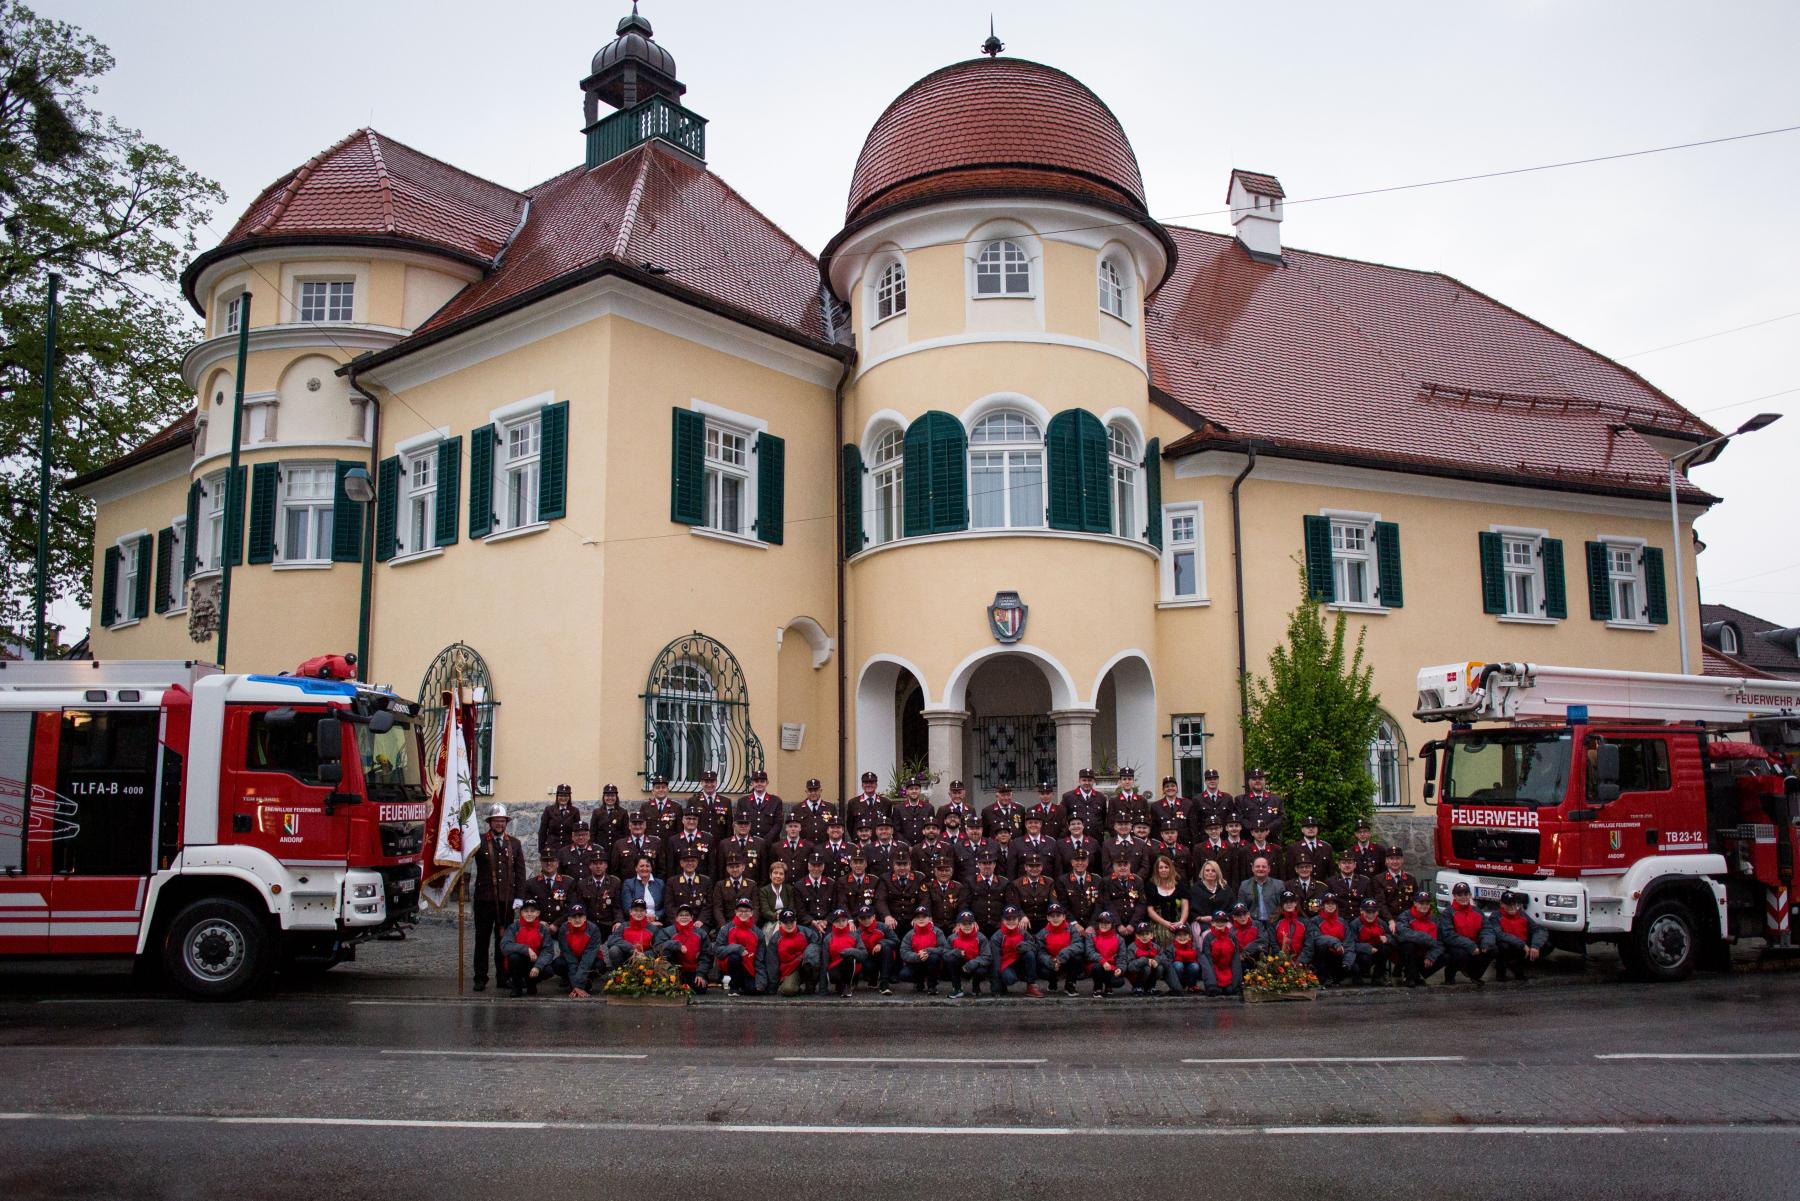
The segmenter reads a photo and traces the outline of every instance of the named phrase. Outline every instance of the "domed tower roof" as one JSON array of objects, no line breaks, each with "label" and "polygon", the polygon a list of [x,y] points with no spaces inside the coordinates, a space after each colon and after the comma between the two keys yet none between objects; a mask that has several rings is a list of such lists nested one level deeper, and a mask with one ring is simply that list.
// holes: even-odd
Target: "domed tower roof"
[{"label": "domed tower roof", "polygon": [[672,55],[653,40],[653,29],[649,21],[638,13],[634,3],[632,12],[617,23],[615,40],[596,53],[591,64],[591,74],[597,74],[610,67],[627,59],[633,59],[670,77],[676,77],[676,65]]},{"label": "domed tower roof", "polygon": [[1065,198],[1112,207],[1149,220],[1141,174],[1134,152],[1117,118],[1092,90],[1066,72],[1029,60],[991,56],[952,64],[926,76],[903,91],[878,118],[866,139],[850,185],[845,225],[862,225],[879,213],[933,199],[1000,192]]},{"label": "domed tower roof", "polygon": [[603,103],[617,109],[625,109],[656,95],[677,103],[687,88],[678,80],[675,60],[669,52],[653,40],[653,30],[649,21],[640,15],[634,1],[632,12],[617,23],[615,39],[597,52],[592,60],[590,75],[580,84],[586,96],[586,123],[592,125],[598,117],[598,106]]}]

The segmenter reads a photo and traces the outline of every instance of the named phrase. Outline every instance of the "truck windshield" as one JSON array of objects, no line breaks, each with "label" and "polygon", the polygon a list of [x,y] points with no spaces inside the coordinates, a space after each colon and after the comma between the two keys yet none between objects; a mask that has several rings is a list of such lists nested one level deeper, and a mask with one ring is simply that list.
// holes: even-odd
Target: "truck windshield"
[{"label": "truck windshield", "polygon": [[1552,807],[1563,802],[1571,764],[1572,739],[1568,730],[1544,731],[1477,732],[1453,735],[1449,743],[1444,792],[1445,801],[1483,802]]},{"label": "truck windshield", "polygon": [[397,722],[384,733],[373,733],[367,725],[354,725],[362,763],[365,781],[371,791],[397,791],[422,794],[424,790],[413,728],[405,722]]}]

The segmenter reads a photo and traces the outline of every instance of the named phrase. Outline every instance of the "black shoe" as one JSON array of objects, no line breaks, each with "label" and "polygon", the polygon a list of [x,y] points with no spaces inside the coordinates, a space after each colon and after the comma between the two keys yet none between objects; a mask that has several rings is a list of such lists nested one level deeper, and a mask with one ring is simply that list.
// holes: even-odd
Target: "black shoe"
[{"label": "black shoe", "polygon": [[892,995],[893,990],[890,984],[883,982],[879,987],[878,991],[882,995],[887,996]]},{"label": "black shoe", "polygon": [[939,995],[939,983],[933,982],[925,989],[929,996],[935,997]]},{"label": "black shoe", "polygon": [[525,992],[524,988],[514,983],[510,989],[510,997],[517,998],[524,996]]},{"label": "black shoe", "polygon": [[488,981],[484,978],[479,978],[473,981],[473,991],[478,992],[485,991]]},{"label": "black shoe", "polygon": [[1076,987],[1074,983],[1069,983],[1063,986],[1063,992],[1065,996],[1072,997],[1076,996]]},{"label": "black shoe", "polygon": [[[913,989],[915,993],[922,993],[926,992],[926,984],[922,981],[918,981],[914,983]],[[935,985],[932,990],[935,991]]]},{"label": "black shoe", "polygon": [[960,987],[954,987],[949,995],[949,999],[962,999],[965,995]]}]

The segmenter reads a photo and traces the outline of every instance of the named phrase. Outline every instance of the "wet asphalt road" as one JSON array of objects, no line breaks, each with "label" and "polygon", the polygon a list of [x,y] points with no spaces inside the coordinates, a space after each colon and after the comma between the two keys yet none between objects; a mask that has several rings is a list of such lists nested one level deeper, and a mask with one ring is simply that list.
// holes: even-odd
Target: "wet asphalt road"
[{"label": "wet asphalt road", "polygon": [[0,972],[0,1063],[7,1064],[0,1127],[0,1196],[333,1197],[391,1192],[513,1199],[567,1192],[596,1196],[744,1198],[805,1188],[822,1196],[1127,1197],[1780,1197],[1800,1195],[1800,973],[1739,973],[1659,987],[1605,980],[1329,996],[1315,1004],[1252,1005],[1184,1000],[814,1001],[708,1003],[684,1009],[629,1008],[563,999],[456,998],[440,979],[379,972],[361,964],[236,1005],[198,1005],[135,990],[128,978],[53,970]]}]

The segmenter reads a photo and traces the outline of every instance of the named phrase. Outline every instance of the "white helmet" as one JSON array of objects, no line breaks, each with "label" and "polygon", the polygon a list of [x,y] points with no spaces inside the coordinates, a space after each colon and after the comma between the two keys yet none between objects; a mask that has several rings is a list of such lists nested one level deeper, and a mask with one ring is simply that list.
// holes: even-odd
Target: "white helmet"
[{"label": "white helmet", "polygon": [[499,818],[505,820],[510,820],[506,809],[503,804],[497,803],[491,806],[488,815],[489,819]]}]

